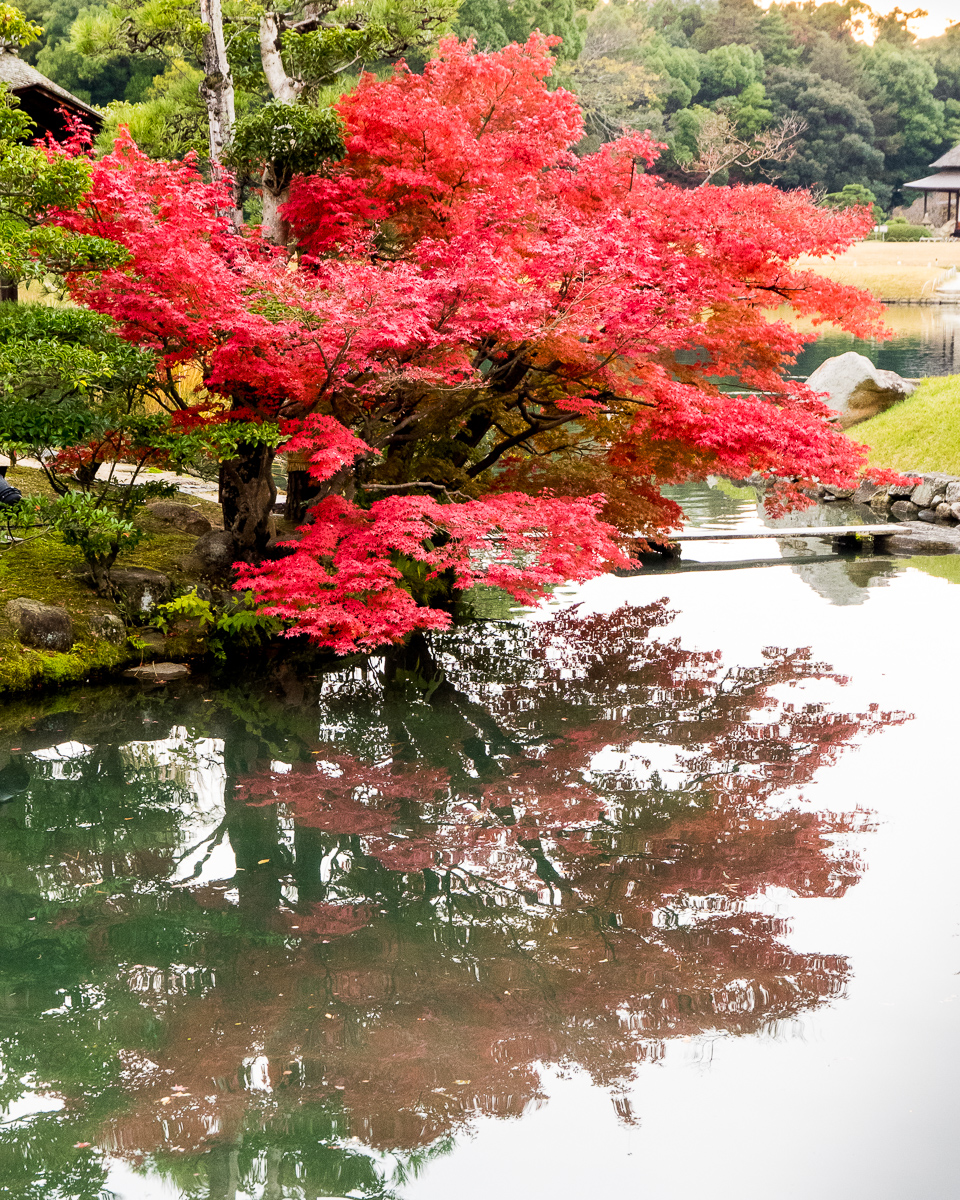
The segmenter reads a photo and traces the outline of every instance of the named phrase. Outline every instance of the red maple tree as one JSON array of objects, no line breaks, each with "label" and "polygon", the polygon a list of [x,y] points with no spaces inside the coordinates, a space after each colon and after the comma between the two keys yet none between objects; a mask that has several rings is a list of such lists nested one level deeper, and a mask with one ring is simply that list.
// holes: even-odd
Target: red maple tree
[{"label": "red maple tree", "polygon": [[[78,210],[56,216],[61,224],[122,243],[131,255],[122,267],[72,280],[74,298],[117,319],[126,337],[155,351],[166,371],[192,363],[202,374],[208,396],[192,409],[171,384],[168,398],[188,422],[236,422],[239,440],[221,469],[225,518],[246,567],[239,578],[268,611],[338,652],[381,644],[450,619],[434,598],[485,577],[525,599],[563,578],[585,578],[623,560],[622,537],[660,534],[678,523],[679,508],[661,495],[662,486],[717,472],[739,478],[758,472],[773,482],[773,506],[797,504],[812,480],[847,485],[862,471],[865,454],[838,430],[827,408],[803,385],[782,377],[805,339],[770,311],[780,304],[861,335],[879,333],[880,306],[864,294],[792,265],[800,255],[828,256],[842,251],[871,225],[866,210],[820,210],[805,196],[764,186],[681,190],[652,173],[658,147],[647,135],[626,136],[581,159],[572,153],[583,126],[574,96],[548,87],[552,40],[536,34],[527,44],[484,55],[450,39],[419,76],[401,64],[385,82],[368,77],[338,104],[347,148],[342,160],[295,182],[285,211],[296,245],[278,248],[229,225],[227,191],[204,182],[193,163],[151,162],[127,137],[93,168],[93,188]],[[261,563],[275,491],[269,468],[283,436],[308,457],[317,501],[290,558]],[[736,377],[748,392],[723,390],[723,377]]]}]

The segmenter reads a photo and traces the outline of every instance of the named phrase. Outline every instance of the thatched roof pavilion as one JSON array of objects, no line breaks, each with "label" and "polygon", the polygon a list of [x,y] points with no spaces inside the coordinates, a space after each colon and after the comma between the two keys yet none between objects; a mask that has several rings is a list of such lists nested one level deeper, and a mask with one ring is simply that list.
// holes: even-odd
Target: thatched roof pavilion
[{"label": "thatched roof pavilion", "polygon": [[945,193],[947,197],[947,220],[951,220],[951,211],[955,225],[954,236],[960,236],[960,145],[954,147],[930,165],[936,173],[919,180],[903,184],[904,188],[916,189],[924,193],[924,215],[927,210],[927,199],[930,193]]},{"label": "thatched roof pavilion", "polygon": [[0,83],[5,83],[10,93],[18,98],[21,107],[35,123],[36,130],[32,137],[44,138],[48,133],[58,140],[67,132],[61,109],[79,118],[97,134],[103,126],[103,116],[83,101],[55,83],[11,51],[0,49]]}]

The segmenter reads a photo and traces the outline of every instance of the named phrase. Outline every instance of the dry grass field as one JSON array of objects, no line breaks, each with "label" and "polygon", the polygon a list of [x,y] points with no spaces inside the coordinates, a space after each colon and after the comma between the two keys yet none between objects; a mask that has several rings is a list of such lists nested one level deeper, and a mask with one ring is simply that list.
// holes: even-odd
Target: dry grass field
[{"label": "dry grass field", "polygon": [[817,272],[829,278],[865,289],[883,301],[907,301],[930,297],[938,277],[951,266],[960,271],[960,238],[945,242],[902,243],[860,242],[836,259],[799,258],[797,265]]}]

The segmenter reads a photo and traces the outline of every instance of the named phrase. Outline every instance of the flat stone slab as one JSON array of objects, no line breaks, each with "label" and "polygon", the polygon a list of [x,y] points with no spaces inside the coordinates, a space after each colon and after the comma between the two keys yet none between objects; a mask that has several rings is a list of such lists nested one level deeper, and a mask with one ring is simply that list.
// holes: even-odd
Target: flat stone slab
[{"label": "flat stone slab", "polygon": [[157,662],[129,669],[124,672],[125,676],[143,682],[169,682],[184,679],[192,673],[186,664],[166,662]]},{"label": "flat stone slab", "polygon": [[897,531],[883,540],[883,551],[893,554],[926,554],[931,555],[960,553],[960,526],[934,524],[918,521],[908,521],[899,524]]},{"label": "flat stone slab", "polygon": [[749,540],[764,539],[787,540],[799,537],[822,538],[830,539],[852,537],[884,538],[896,533],[904,527],[902,523],[837,526],[768,528],[755,530],[703,531],[691,531],[669,536],[669,541],[675,543],[702,541]]}]

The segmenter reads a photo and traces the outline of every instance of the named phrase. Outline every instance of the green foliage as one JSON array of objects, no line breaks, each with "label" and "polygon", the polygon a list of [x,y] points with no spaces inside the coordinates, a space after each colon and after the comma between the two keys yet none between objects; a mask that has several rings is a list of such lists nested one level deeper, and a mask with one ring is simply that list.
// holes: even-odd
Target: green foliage
[{"label": "green foliage", "polygon": [[698,97],[702,103],[710,103],[723,97],[737,95],[749,86],[762,81],[764,70],[763,55],[744,45],[724,45],[711,50],[702,56],[701,85]]},{"label": "green foliage", "polygon": [[28,447],[35,454],[77,445],[114,429],[137,406],[139,393],[152,381],[156,360],[118,336],[111,321],[83,309],[54,306],[0,304],[0,445]]},{"label": "green foliage", "polygon": [[829,207],[840,210],[855,206],[862,207],[872,205],[874,218],[877,223],[882,223],[885,217],[883,210],[878,206],[875,194],[868,188],[862,185],[847,183],[837,192],[828,193],[824,198],[824,203]]},{"label": "green foliage", "polygon": [[27,19],[23,12],[16,8],[6,4],[0,4],[0,50],[6,51],[19,49],[39,39],[43,32],[42,27]]},{"label": "green foliage", "polygon": [[946,131],[944,105],[934,94],[937,78],[933,67],[912,49],[878,41],[873,47],[864,47],[859,55],[870,90],[865,93],[874,111],[874,121],[878,135],[876,145],[884,152],[887,169],[907,180],[926,173],[928,165],[944,147]]},{"label": "green foliage", "polygon": [[242,650],[259,648],[283,629],[281,620],[260,614],[255,607],[251,593],[246,592],[228,609],[215,610],[211,602],[197,594],[196,589],[192,589],[171,601],[159,605],[152,623],[166,633],[176,628],[179,622],[188,621],[205,637],[208,648],[219,661],[227,661],[232,654]]},{"label": "green foliage", "polygon": [[806,122],[806,129],[798,144],[796,156],[784,165],[781,175],[781,185],[788,187],[823,187],[829,192],[838,191],[849,181],[873,188],[873,182],[882,173],[884,162],[883,154],[875,145],[875,131],[870,112],[864,100],[835,82],[800,68],[775,68],[768,77],[767,91],[774,103],[776,115],[797,114]]},{"label": "green foliage", "polygon": [[570,60],[576,59],[583,49],[587,11],[594,6],[590,3],[579,4],[573,0],[506,0],[462,0],[453,26],[460,37],[473,37],[480,49],[499,49],[513,42],[525,42],[534,30],[564,39],[558,50],[559,57]]},{"label": "green foliage", "polygon": [[908,224],[890,223],[888,227],[884,240],[890,242],[915,242],[930,236],[930,230],[922,226],[913,226]]},{"label": "green foliage", "polygon": [[105,151],[112,147],[121,125],[127,126],[139,147],[154,158],[181,159],[191,151],[201,155],[206,154],[207,142],[206,124],[207,114],[199,90],[203,75],[199,69],[180,59],[171,63],[163,73],[154,77],[140,95],[111,103],[106,111],[104,126],[97,143],[98,149]]},{"label": "green foliage", "polygon": [[110,595],[108,572],[122,553],[132,553],[144,537],[143,531],[131,518],[132,510],[149,499],[174,494],[173,486],[159,482],[146,484],[114,487],[100,490],[68,491],[51,499],[43,497],[34,498],[29,505],[38,520],[60,535],[66,545],[79,549],[86,563],[98,594]]},{"label": "green foliage", "polygon": [[273,100],[238,120],[227,161],[242,176],[270,162],[278,187],[288,183],[297,174],[315,173],[323,161],[342,156],[343,148],[340,119],[331,107],[313,107],[303,104],[289,104]]}]

